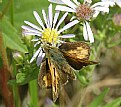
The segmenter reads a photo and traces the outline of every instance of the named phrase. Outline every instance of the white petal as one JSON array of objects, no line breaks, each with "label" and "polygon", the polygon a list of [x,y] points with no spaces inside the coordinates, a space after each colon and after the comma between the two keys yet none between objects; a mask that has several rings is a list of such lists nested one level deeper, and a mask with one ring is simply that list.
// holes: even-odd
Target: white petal
[{"label": "white petal", "polygon": [[105,12],[109,13],[109,8],[107,7],[97,7],[93,8],[93,10],[98,11],[100,11],[105,13]]},{"label": "white petal", "polygon": [[43,35],[33,32],[22,32],[23,35],[36,35],[40,37],[41,36]]},{"label": "white petal", "polygon": [[35,59],[41,50],[43,48],[40,47],[34,54],[30,61],[30,63],[32,63],[34,59]]},{"label": "white petal", "polygon": [[38,31],[42,31],[42,29],[28,21],[24,21],[26,24],[34,28],[35,29],[40,30]]},{"label": "white petal", "polygon": [[64,11],[71,12],[75,12],[77,11],[66,6],[57,5],[55,9],[56,10]]},{"label": "white petal", "polygon": [[38,67],[41,63],[45,55],[45,53],[42,53],[42,51],[39,53],[36,63]]},{"label": "white petal", "polygon": [[50,24],[50,28],[52,28],[52,23],[53,17],[52,8],[52,4],[50,4],[48,8],[48,23]]},{"label": "white petal", "polygon": [[74,9],[78,8],[77,7],[72,1],[68,0],[62,0],[62,2],[63,2],[68,6]]},{"label": "white petal", "polygon": [[94,42],[94,39],[92,31],[88,22],[86,20],[85,24],[86,23],[87,30],[88,32],[88,36],[91,44],[92,43]]},{"label": "white petal", "polygon": [[[67,43],[65,41],[59,40],[59,43]],[[58,44],[58,48],[60,45],[61,44]]]},{"label": "white petal", "polygon": [[121,0],[117,0],[116,3],[120,8],[121,6]]},{"label": "white petal", "polygon": [[72,16],[70,20],[71,21],[77,18],[75,17],[77,16]]},{"label": "white petal", "polygon": [[60,11],[56,11],[54,17],[53,24],[53,28],[54,28],[56,23],[59,16]]},{"label": "white petal", "polygon": [[35,48],[39,43],[40,45],[40,41],[39,41],[35,43],[34,46]]},{"label": "white petal", "polygon": [[91,8],[97,7],[102,6],[100,7],[105,7],[114,6],[115,4],[115,3],[110,1],[107,1],[103,2],[98,2],[92,5]]},{"label": "white petal", "polygon": [[66,25],[61,29],[57,32],[60,33],[69,28],[73,26],[78,23],[80,22],[77,20],[75,20],[71,22]]},{"label": "white petal", "polygon": [[36,40],[36,42],[40,40],[40,38],[35,38],[31,40],[31,41],[35,42]]},{"label": "white petal", "polygon": [[68,14],[68,12],[66,12],[59,21],[56,27],[56,30],[58,30],[58,28],[60,25],[64,20]]},{"label": "white petal", "polygon": [[24,26],[24,24],[22,27],[25,31],[26,33],[26,31],[29,32],[41,34],[41,31],[40,33],[37,29],[36,31],[35,29],[28,26]]},{"label": "white petal", "polygon": [[79,5],[79,2],[77,0],[73,0],[76,5]]},{"label": "white petal", "polygon": [[64,35],[58,37],[65,38],[72,38],[76,36],[73,34],[67,34],[65,35]]},{"label": "white petal", "polygon": [[47,22],[47,17],[45,11],[46,10],[42,10],[43,17],[47,28],[49,28],[49,26]]},{"label": "white petal", "polygon": [[47,0],[50,2],[58,4],[65,4],[60,0]]},{"label": "white petal", "polygon": [[45,28],[43,23],[40,17],[36,11],[33,12],[33,13],[37,21],[42,27],[44,29]]},{"label": "white petal", "polygon": [[88,34],[85,22],[83,24],[83,36],[86,41],[88,40]]},{"label": "white petal", "polygon": [[100,12],[101,11],[95,11],[94,15],[93,13],[93,18],[96,18]]}]

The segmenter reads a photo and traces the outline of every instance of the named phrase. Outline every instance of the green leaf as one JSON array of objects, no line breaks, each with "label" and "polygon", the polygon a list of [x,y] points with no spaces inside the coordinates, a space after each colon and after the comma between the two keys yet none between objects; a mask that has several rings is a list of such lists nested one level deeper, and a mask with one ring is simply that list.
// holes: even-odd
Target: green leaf
[{"label": "green leaf", "polygon": [[121,104],[121,97],[118,98],[114,100],[110,103],[109,103],[106,105],[102,107],[119,107]]},{"label": "green leaf", "polygon": [[85,86],[88,85],[89,82],[84,74],[81,72],[81,74],[77,72],[76,73],[76,74],[78,78],[79,82],[80,80],[81,85]]},{"label": "green leaf", "polygon": [[26,74],[24,73],[18,73],[16,76],[16,83],[23,83],[26,79]]},{"label": "green leaf", "polygon": [[26,46],[22,44],[22,41],[20,37],[17,33],[17,31],[11,24],[7,19],[8,18],[4,18],[2,21],[1,26],[2,26],[3,36],[4,42],[6,46],[7,47],[11,49],[19,51],[25,53],[27,52],[27,50]]},{"label": "green leaf", "polygon": [[[38,77],[38,71],[36,70],[34,71],[33,71],[29,73],[25,72],[26,73],[21,72],[16,75],[16,83],[20,85],[23,85],[31,81],[32,80],[39,78]],[[35,73],[35,71],[36,71],[36,72]]]},{"label": "green leaf", "polygon": [[109,89],[107,87],[100,95],[96,97],[88,107],[98,107],[102,102],[106,94],[108,93]]}]

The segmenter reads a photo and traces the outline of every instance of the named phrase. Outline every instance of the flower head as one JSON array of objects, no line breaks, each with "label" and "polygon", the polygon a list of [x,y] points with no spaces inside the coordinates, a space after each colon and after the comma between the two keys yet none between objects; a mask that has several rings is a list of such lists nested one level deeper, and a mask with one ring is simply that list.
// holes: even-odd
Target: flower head
[{"label": "flower head", "polygon": [[78,20],[83,20],[81,21],[90,20],[91,19],[94,13],[94,9],[93,11],[88,5],[84,4],[80,4],[76,9],[76,16]]},{"label": "flower head", "polygon": [[43,23],[41,18],[35,10],[33,13],[35,17],[35,18],[40,26],[38,27],[37,25],[33,24],[32,23],[28,21],[23,21],[29,26],[24,26],[23,24],[22,28],[24,29],[23,34],[26,35],[35,35],[36,38],[32,39],[32,41],[37,42],[34,45],[35,48],[38,45],[40,45],[38,50],[35,53],[30,61],[30,63],[34,61],[33,60],[37,57],[37,65],[39,66],[43,59],[45,55],[44,51],[43,50],[43,45],[46,44],[46,45],[48,44],[52,46],[57,46],[59,43],[64,42],[60,39],[65,38],[71,38],[76,36],[73,34],[69,34],[61,35],[62,32],[67,29],[73,26],[78,23],[78,20],[75,20],[70,22],[63,27],[64,28],[59,29],[59,27],[64,20],[68,14],[68,12],[67,12],[63,15],[59,21],[58,20],[59,15],[60,11],[56,11],[54,16],[53,18],[52,8],[52,4],[50,4],[48,8],[48,15],[46,15],[45,10],[42,10],[42,12],[43,18],[45,23]]},{"label": "flower head", "polygon": [[97,15],[101,12],[108,13],[109,11],[109,6],[113,6],[114,4],[114,2],[107,1],[105,2],[98,2],[92,5],[91,6],[92,0],[84,0],[84,3],[82,4],[80,3],[76,0],[70,1],[72,0],[49,0],[49,1],[57,4],[61,4],[62,5],[57,5],[56,8],[56,10],[71,12],[75,13],[75,16],[72,18],[77,18],[78,20],[83,22],[83,35],[85,40],[90,40],[90,43],[94,42],[94,39],[92,31],[88,22],[90,20],[93,18],[97,17]]}]

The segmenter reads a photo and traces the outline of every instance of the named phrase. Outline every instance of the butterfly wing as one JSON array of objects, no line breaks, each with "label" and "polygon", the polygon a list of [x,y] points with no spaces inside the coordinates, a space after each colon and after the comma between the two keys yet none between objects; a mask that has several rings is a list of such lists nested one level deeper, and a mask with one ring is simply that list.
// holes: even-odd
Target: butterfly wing
[{"label": "butterfly wing", "polygon": [[67,74],[70,79],[75,79],[76,77],[74,72],[76,71],[68,64],[68,63],[63,55],[58,49],[59,48],[54,48],[56,47],[52,48],[49,50],[50,57],[52,61],[52,63],[53,61],[56,67],[57,65],[59,72],[60,70],[59,74],[61,72],[60,76],[61,75],[64,75],[62,74],[63,72],[66,76]]},{"label": "butterfly wing", "polygon": [[57,100],[60,90],[60,77],[59,76],[56,68],[51,61],[51,60],[48,59],[49,68],[51,73],[52,83],[52,91],[53,101],[55,102]]},{"label": "butterfly wing", "polygon": [[60,47],[59,45],[59,49],[63,52],[67,53],[67,54],[72,56],[70,57],[74,57],[76,59],[86,59],[84,60],[89,59],[90,52],[90,48],[89,45],[84,42],[65,42],[67,43],[63,43]]},{"label": "butterfly wing", "polygon": [[42,64],[39,75],[38,76],[38,83],[41,88],[51,88],[52,84],[52,79],[51,75],[48,64],[47,65],[47,61],[44,61]]},{"label": "butterfly wing", "polygon": [[96,62],[92,61],[83,59],[79,59],[73,58],[70,56],[66,54],[63,55],[65,55],[68,62],[74,69],[79,70],[85,66],[96,64],[99,64]]},{"label": "butterfly wing", "polygon": [[[46,68],[48,69],[45,70],[44,64],[43,67],[40,69],[43,71],[46,71],[46,74],[49,73],[50,76],[51,74],[51,81],[52,91],[53,101],[55,102],[59,95],[59,94],[61,87],[62,83],[63,85],[66,84],[68,82],[68,78],[75,79],[76,77],[74,71],[75,71],[68,63],[63,55],[58,49],[59,48],[52,47],[48,47],[50,46],[44,48],[46,55],[48,64],[46,64]],[[45,78],[43,77],[46,77],[41,74],[40,79]],[[43,82],[39,82],[42,84],[43,86]],[[40,72],[42,73],[44,72]],[[45,75],[45,73],[43,74]]]},{"label": "butterfly wing", "polygon": [[89,45],[83,42],[68,42],[64,43],[59,47],[60,51],[61,51],[68,62],[74,69],[79,70],[84,66],[95,64],[97,64],[97,62],[91,61],[89,59],[90,53],[90,49]]}]

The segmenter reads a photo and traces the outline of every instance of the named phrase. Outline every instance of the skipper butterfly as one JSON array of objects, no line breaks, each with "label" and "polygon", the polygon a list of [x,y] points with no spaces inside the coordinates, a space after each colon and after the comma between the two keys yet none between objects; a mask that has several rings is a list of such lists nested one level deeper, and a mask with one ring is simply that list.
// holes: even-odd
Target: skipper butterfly
[{"label": "skipper butterfly", "polygon": [[52,88],[52,93],[53,101],[55,102],[57,99],[58,98],[61,87],[61,85],[63,85],[67,83],[68,81],[68,79],[76,79],[75,71],[78,70],[79,70],[84,66],[95,64],[97,64],[97,62],[91,61],[89,59],[90,53],[90,49],[89,45],[83,42],[67,42],[60,45],[59,48],[50,46],[45,46],[44,50],[46,54],[46,59],[42,64],[38,78],[38,82],[41,88]]}]

